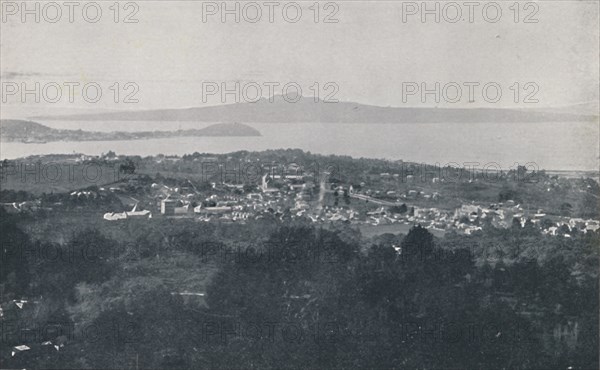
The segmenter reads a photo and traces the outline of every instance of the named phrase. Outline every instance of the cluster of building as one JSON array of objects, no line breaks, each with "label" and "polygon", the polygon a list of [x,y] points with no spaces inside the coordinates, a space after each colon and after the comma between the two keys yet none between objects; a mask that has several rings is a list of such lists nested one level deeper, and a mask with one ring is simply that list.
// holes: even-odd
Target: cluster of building
[{"label": "cluster of building", "polygon": [[297,207],[308,208],[303,202],[302,189],[306,189],[306,184],[295,184],[302,179],[297,176],[278,180],[277,187],[274,187],[273,177],[264,176],[262,180],[262,184],[255,188],[253,192],[245,193],[243,185],[223,183],[212,183],[212,193],[206,198],[206,192],[200,193],[193,188],[172,188],[164,185],[152,184],[151,188],[154,190],[154,198],[163,217],[196,217],[201,220],[206,221],[214,219],[236,221],[245,221],[252,218],[259,218],[263,212],[277,213],[282,214],[288,209]]},{"label": "cluster of building", "polygon": [[[419,196],[439,197],[439,193],[423,194],[416,190],[408,190],[401,194],[385,192],[386,197],[381,197],[381,192],[366,189],[364,183],[358,186],[359,192],[352,186],[332,185],[323,180],[318,184],[307,180],[301,175],[280,176],[266,173],[252,191],[242,185],[223,183],[212,183],[212,191],[198,192],[190,182],[190,187],[170,187],[153,183],[151,187],[151,203],[162,217],[191,217],[203,221],[217,220],[243,222],[247,220],[261,218],[268,213],[283,218],[306,218],[314,222],[340,222],[376,225],[397,224],[417,225],[438,230],[455,230],[468,235],[482,229],[483,224],[488,223],[495,227],[502,228],[512,227],[517,222],[523,227],[529,222],[538,227],[545,233],[551,235],[568,235],[571,230],[576,229],[584,232],[600,229],[599,221],[546,215],[542,210],[529,210],[511,200],[501,203],[485,205],[467,204],[454,210],[409,206],[405,205],[406,200]],[[324,199],[326,192],[371,203],[380,206],[374,210],[360,211],[349,202],[342,206],[325,204]],[[103,218],[112,221],[134,218],[152,218],[152,212],[148,210],[140,210],[136,204],[131,211],[118,213],[106,213]]]},{"label": "cluster of building", "polygon": [[112,221],[135,218],[142,218],[140,219],[148,218],[152,218],[152,213],[148,210],[137,210],[138,205],[136,204],[131,211],[125,212],[116,213],[112,212],[108,213],[105,213],[103,217],[105,220]]},{"label": "cluster of building", "polygon": [[31,201],[0,203],[4,209],[8,213],[34,212],[42,209],[41,202],[40,200],[29,200]]},{"label": "cluster of building", "polygon": [[534,210],[527,210],[521,205],[510,200],[504,203],[491,204],[486,206],[472,204],[468,205],[463,205],[453,211],[446,211],[434,208],[415,208],[412,216],[407,216],[406,221],[420,224],[425,227],[447,230],[454,229],[469,234],[482,229],[482,225],[489,222],[493,226],[497,228],[508,228],[516,224],[524,228],[528,222],[542,230],[543,234],[571,237],[569,233],[576,230],[584,233],[600,229],[600,221],[597,220],[548,215],[540,209]]}]

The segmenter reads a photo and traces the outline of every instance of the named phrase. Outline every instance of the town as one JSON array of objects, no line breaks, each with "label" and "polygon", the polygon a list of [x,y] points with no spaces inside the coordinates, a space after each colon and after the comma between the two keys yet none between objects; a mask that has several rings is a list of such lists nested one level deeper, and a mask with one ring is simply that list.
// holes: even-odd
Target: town
[{"label": "town", "polygon": [[[572,233],[594,231],[600,229],[600,222],[567,202],[553,204],[555,194],[580,186],[579,193],[593,197],[598,183],[592,180],[568,179],[539,172],[535,182],[521,181],[533,176],[505,173],[500,181],[490,181],[490,176],[470,173],[459,183],[441,175],[444,171],[403,163],[383,163],[390,172],[376,172],[366,164],[351,179],[343,170],[349,159],[313,157],[303,166],[296,163],[299,155],[296,151],[291,158],[281,157],[278,161],[251,154],[236,157],[194,154],[188,157],[170,157],[160,156],[134,160],[111,153],[100,158],[88,156],[60,157],[59,162],[74,166],[109,165],[107,185],[82,186],[64,194],[65,202],[81,206],[95,204],[106,210],[101,217],[108,222],[121,222],[128,219],[165,218],[173,219],[186,218],[204,222],[246,222],[267,217],[283,220],[304,219],[317,224],[344,223],[377,233],[390,232],[407,232],[411,227],[419,225],[438,235],[451,231],[468,235],[488,225],[498,228],[523,227],[530,225],[549,235],[569,237]],[[29,212],[63,206],[60,201],[49,205],[46,195],[18,202],[2,200],[6,212]],[[526,187],[543,188],[548,195],[543,201],[528,201],[509,186],[515,185],[524,192]],[[3,182],[10,184],[10,175],[15,175],[14,184],[24,181],[16,172],[7,170],[13,163],[3,163]],[[477,189],[476,193],[457,198],[456,187]],[[170,178],[152,170],[159,168],[174,176]],[[117,167],[121,178],[114,178]],[[489,188],[492,195],[481,195]],[[174,169],[191,167],[179,172]],[[113,199],[109,206],[105,199]],[[498,189],[498,195],[492,193]]]}]

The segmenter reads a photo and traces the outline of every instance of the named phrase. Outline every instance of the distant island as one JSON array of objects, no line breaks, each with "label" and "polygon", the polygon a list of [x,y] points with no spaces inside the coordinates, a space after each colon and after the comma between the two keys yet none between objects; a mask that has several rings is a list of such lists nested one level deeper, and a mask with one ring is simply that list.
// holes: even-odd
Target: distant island
[{"label": "distant island", "polygon": [[59,141],[102,141],[135,140],[177,137],[238,137],[261,136],[259,131],[247,125],[239,123],[220,123],[211,125],[201,129],[191,129],[171,131],[151,131],[129,132],[118,131],[112,132],[101,132],[77,130],[56,129],[48,127],[37,122],[22,120],[0,120],[0,141],[5,142],[40,143]]},{"label": "distant island", "polygon": [[469,108],[385,107],[349,102],[328,103],[321,100],[316,101],[312,98],[302,97],[296,102],[288,102],[281,96],[275,96],[271,100],[263,98],[256,102],[248,102],[206,107],[196,107],[181,109],[164,109],[86,114],[46,116],[32,117],[32,119],[57,120],[102,121],[161,121],[226,122],[274,123],[447,123],[505,123],[598,121],[598,115],[581,114],[537,109]]}]

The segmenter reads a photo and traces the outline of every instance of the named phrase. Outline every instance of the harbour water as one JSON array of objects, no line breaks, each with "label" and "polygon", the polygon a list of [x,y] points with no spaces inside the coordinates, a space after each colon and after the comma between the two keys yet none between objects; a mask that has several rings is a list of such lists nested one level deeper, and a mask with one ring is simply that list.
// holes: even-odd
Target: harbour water
[{"label": "harbour water", "polygon": [[[121,141],[55,142],[43,143],[2,143],[0,149],[0,159],[13,159],[32,155],[81,153],[91,155],[98,155],[112,150],[118,154],[147,156],[159,154],[170,155],[181,155],[195,152],[224,153],[242,150],[255,151],[284,148],[297,148],[315,153],[345,155],[356,157],[382,158],[443,165],[452,162],[462,165],[467,162],[486,163],[497,163],[503,168],[510,168],[516,163],[523,165],[532,162],[542,169],[570,171],[597,171],[599,166],[599,128],[596,122],[553,122],[549,123],[512,123],[492,124],[488,123],[442,124],[340,124],[324,123],[278,124],[252,123],[248,124],[261,132],[261,137],[192,137]],[[108,122],[38,121],[40,123],[54,128],[96,131],[136,131],[173,130],[205,127],[210,123],[140,121]]]}]

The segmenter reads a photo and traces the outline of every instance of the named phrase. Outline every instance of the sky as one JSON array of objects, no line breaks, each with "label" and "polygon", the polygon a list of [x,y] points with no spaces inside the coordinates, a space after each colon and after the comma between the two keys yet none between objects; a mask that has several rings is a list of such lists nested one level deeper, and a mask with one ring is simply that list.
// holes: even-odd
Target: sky
[{"label": "sky", "polygon": [[[82,14],[83,1],[74,11],[72,24],[68,18],[68,8],[61,6],[62,15],[55,24],[48,22],[57,15],[52,7],[43,8],[48,2],[40,2],[40,22],[36,23],[31,13],[23,23],[21,3],[3,1],[0,28],[0,74],[3,86],[2,118],[23,118],[31,115],[89,111],[179,108],[253,100],[255,82],[263,95],[268,95],[268,83],[298,83],[304,96],[325,98],[333,93],[332,99],[384,106],[417,106],[557,109],[597,113],[599,68],[598,1],[557,1],[517,2],[519,22],[515,22],[514,2],[497,1],[502,12],[494,23],[496,6],[487,7],[487,21],[482,9],[487,2],[482,2],[474,9],[472,23],[468,18],[469,8],[458,3],[463,16],[451,24],[456,9],[440,1],[440,22],[436,23],[432,14],[422,22],[421,2],[365,1],[313,1],[275,2],[272,23],[263,0],[254,3],[240,2],[240,22],[230,15],[222,22],[221,2],[181,1],[152,1],[120,2],[117,24],[112,1],[97,1],[102,13],[97,23],[86,21]],[[231,87],[236,81],[249,88],[247,95],[203,95],[203,83],[227,84]],[[77,86],[71,103],[65,83],[96,83],[103,95],[94,103],[86,102]],[[8,93],[14,86],[33,88],[37,82],[48,89],[38,104],[30,94],[24,102],[18,93]],[[408,85],[433,89],[436,82],[449,88],[437,103],[434,95],[408,95]],[[470,102],[465,82],[479,83]],[[491,82],[494,88],[484,97],[480,87]],[[61,98],[53,102],[55,84],[61,86]],[[297,22],[291,22],[296,15],[296,4],[301,4],[302,13]],[[457,102],[450,102],[455,96],[457,84],[463,93]],[[88,20],[95,18],[95,7],[88,6]],[[255,18],[257,6],[263,14],[255,23],[247,21]],[[496,102],[495,85],[500,87],[502,95]],[[127,15],[138,23],[123,23]],[[228,0],[227,7],[234,8],[237,2]],[[282,87],[274,87],[275,94],[283,93]],[[30,1],[27,5],[33,10],[36,2]],[[432,9],[437,2],[427,1]],[[118,90],[118,102],[113,101]]]}]

